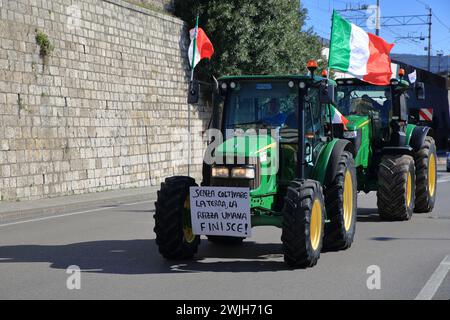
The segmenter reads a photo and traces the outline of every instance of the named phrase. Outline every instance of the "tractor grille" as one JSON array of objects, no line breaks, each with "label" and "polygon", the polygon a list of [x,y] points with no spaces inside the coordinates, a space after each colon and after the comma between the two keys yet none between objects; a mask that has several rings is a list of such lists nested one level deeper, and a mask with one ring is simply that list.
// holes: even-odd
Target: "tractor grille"
[{"label": "tractor grille", "polygon": [[213,186],[226,187],[240,187],[253,189],[255,188],[254,179],[244,179],[224,178],[212,178],[211,181],[211,185]]},{"label": "tractor grille", "polygon": [[[230,173],[232,168],[240,167],[244,167],[251,166],[255,168],[255,179],[244,179],[230,178],[232,177],[226,178],[211,178],[211,186],[226,187],[237,187],[250,188],[250,190],[256,189],[260,186],[261,182],[261,176],[259,158],[250,158],[246,157],[245,160],[245,164],[238,164],[240,165],[235,164],[227,165],[229,164],[222,165],[230,169]],[[235,158],[233,163],[237,163],[237,159]],[[225,163],[225,160],[222,162]]]}]

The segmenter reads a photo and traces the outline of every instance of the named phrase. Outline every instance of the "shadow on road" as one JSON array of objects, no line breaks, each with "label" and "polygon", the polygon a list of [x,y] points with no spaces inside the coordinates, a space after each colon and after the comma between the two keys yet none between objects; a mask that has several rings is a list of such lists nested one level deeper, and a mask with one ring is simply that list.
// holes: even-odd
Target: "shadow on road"
[{"label": "shadow on road", "polygon": [[378,209],[376,208],[358,208],[357,217],[357,222],[383,222],[380,218],[378,213]]},{"label": "shadow on road", "polygon": [[162,258],[158,252],[154,239],[146,240],[112,240],[85,242],[65,245],[20,245],[0,247],[0,264],[11,263],[50,263],[51,268],[64,270],[73,265],[79,266],[83,272],[90,273],[123,274],[129,275],[174,273],[187,272],[269,272],[289,269],[282,259],[281,244],[261,244],[247,241],[241,246],[226,247],[213,244],[203,240],[199,250],[198,259],[186,261],[168,261]]},{"label": "shadow on road", "polygon": [[[49,263],[51,268],[64,270],[73,265],[79,266],[85,273],[121,274],[126,275],[196,272],[272,272],[283,270],[291,270],[283,261],[281,243],[257,243],[250,241],[245,241],[241,246],[223,246],[210,243],[205,239],[203,239],[196,259],[183,261],[167,261],[160,256],[154,239],[138,239],[134,240],[108,240],[76,243],[64,245],[24,245],[0,246],[0,265],[8,263]],[[358,210],[357,222],[381,222],[376,208],[362,208]],[[415,239],[379,237],[370,239],[376,241],[413,240],[450,240],[450,239]],[[133,210],[137,212],[152,212],[148,210]]]}]

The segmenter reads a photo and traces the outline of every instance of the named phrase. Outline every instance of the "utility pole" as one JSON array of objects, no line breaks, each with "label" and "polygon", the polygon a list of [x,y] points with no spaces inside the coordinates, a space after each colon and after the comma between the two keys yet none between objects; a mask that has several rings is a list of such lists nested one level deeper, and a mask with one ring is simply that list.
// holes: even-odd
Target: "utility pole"
[{"label": "utility pole", "polygon": [[[377,13],[377,19],[376,34],[379,35],[380,29],[382,27],[390,27],[413,26],[423,26],[428,25],[428,47],[424,49],[428,52],[428,71],[432,72],[431,71],[431,52],[432,48],[431,44],[432,40],[432,8],[427,6],[428,14],[418,15],[389,16],[381,17],[380,10],[380,0],[377,0],[377,4],[378,8]],[[346,17],[347,20],[353,21],[354,24],[363,28],[367,26],[367,16],[358,17]],[[367,9],[367,5],[358,8],[348,7],[343,10],[336,10],[340,12],[357,11],[362,11],[363,9]],[[409,37],[401,37],[398,39],[407,39],[418,38],[418,37]],[[422,37],[419,39],[422,40]]]},{"label": "utility pole", "polygon": [[376,35],[379,36],[380,36],[380,17],[381,11],[380,4],[380,0],[377,0],[377,8],[376,25]]},{"label": "utility pole", "polygon": [[431,52],[432,28],[432,8],[430,7],[428,8],[429,12],[429,19],[428,23],[429,27],[428,46],[428,71],[431,72]]}]

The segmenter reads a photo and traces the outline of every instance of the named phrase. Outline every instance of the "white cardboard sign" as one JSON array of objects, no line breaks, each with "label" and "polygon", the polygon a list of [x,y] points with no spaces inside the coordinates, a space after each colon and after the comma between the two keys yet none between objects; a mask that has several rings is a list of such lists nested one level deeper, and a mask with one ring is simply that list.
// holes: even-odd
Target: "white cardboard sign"
[{"label": "white cardboard sign", "polygon": [[190,187],[190,198],[192,229],[194,234],[199,235],[233,236],[238,237],[251,237],[250,193],[249,188],[210,187]]}]

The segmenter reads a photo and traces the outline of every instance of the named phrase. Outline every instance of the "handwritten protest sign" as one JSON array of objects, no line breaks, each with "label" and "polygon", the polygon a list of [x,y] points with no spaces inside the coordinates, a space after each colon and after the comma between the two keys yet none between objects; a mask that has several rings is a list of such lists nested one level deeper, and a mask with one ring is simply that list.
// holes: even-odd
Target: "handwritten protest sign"
[{"label": "handwritten protest sign", "polygon": [[222,236],[251,237],[250,197],[248,188],[207,187],[190,187],[190,194],[191,216],[193,233],[197,235],[213,235]]}]

